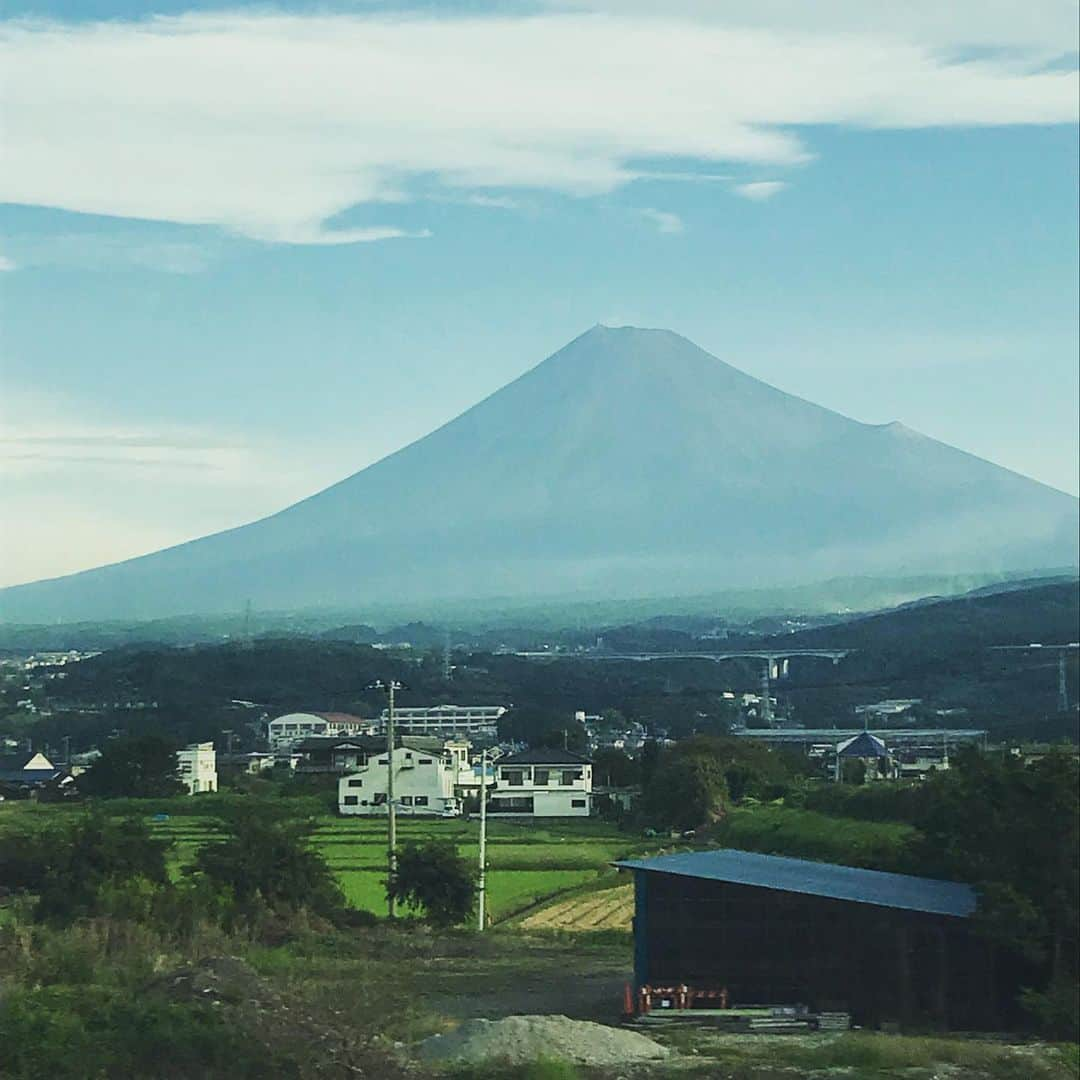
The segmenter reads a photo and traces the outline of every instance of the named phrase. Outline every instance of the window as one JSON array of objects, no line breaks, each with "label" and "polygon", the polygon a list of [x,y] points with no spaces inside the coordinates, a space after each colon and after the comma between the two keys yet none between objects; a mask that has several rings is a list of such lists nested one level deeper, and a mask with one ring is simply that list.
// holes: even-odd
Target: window
[{"label": "window", "polygon": [[343,800],[343,804],[349,806],[353,806],[358,805],[359,801],[358,796],[352,795],[346,795]]},{"label": "window", "polygon": [[378,759],[378,764],[381,765],[386,765],[389,763],[388,760],[389,759],[382,758]]},{"label": "window", "polygon": [[503,770],[503,778],[511,786],[523,786],[524,778],[524,774],[522,770]]},{"label": "window", "polygon": [[415,796],[415,806],[426,806],[429,804],[429,800],[427,796]]},{"label": "window", "polygon": [[406,806],[413,806],[413,797],[409,796],[404,796],[400,798],[401,805]]},{"label": "window", "polygon": [[536,769],[534,772],[534,786],[546,786],[549,782],[549,770],[545,769]]},{"label": "window", "polygon": [[362,787],[363,781],[359,778],[350,778],[347,785],[351,788],[358,788]]},{"label": "window", "polygon": [[512,813],[533,814],[534,802],[533,797],[502,797],[498,798],[492,797],[489,802],[489,810],[494,813]]},{"label": "window", "polygon": [[376,793],[374,796],[374,805],[377,806],[383,805],[386,803],[387,799],[386,793]]},{"label": "window", "polygon": [[572,786],[577,781],[582,780],[582,770],[563,770],[561,780],[562,786]]},{"label": "window", "polygon": [[585,808],[587,804],[585,799],[571,799],[571,808]]},{"label": "window", "polygon": [[410,752],[405,754],[405,760],[412,760],[414,755]]},{"label": "window", "polygon": [[425,759],[421,758],[418,762],[419,765],[429,765],[433,764],[433,759]]}]

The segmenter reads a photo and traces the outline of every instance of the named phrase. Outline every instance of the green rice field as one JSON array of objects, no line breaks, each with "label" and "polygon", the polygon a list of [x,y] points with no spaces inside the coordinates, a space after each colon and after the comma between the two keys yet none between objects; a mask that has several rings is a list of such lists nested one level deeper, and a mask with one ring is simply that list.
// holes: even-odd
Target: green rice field
[{"label": "green rice field", "polygon": [[[640,850],[643,843],[596,821],[580,821],[543,824],[491,821],[488,829],[486,895],[491,922],[500,922],[567,892],[613,881],[616,875],[609,863]],[[321,818],[309,841],[333,869],[351,906],[381,914],[387,909],[384,887],[387,866],[386,819],[335,818],[328,815]],[[176,875],[192,862],[199,847],[215,838],[215,820],[187,814],[151,824],[156,834],[171,841],[170,861]],[[478,822],[404,819],[398,822],[399,845],[436,839],[452,841],[463,859],[479,861]]]}]

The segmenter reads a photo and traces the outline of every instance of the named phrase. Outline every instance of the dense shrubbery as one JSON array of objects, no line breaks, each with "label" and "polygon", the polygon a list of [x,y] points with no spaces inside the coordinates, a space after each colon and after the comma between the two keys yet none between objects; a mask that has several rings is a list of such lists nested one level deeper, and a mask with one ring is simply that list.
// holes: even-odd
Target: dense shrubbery
[{"label": "dense shrubbery", "polygon": [[1060,749],[1029,765],[1010,755],[988,755],[968,748],[957,755],[950,770],[926,782],[925,805],[916,820],[917,838],[909,850],[909,866],[915,872],[972,882],[980,891],[979,919],[983,933],[1023,964],[1036,983],[1024,1001],[1049,1034],[1076,1039],[1079,1027],[1074,992],[1078,976],[1078,923],[1080,919],[1080,765],[1073,753]]},{"label": "dense shrubbery", "polygon": [[927,788],[922,782],[883,782],[861,785],[822,783],[811,783],[791,791],[784,797],[786,805],[838,816],[868,821],[890,821],[914,823],[925,810]]},{"label": "dense shrubbery", "polygon": [[432,841],[424,844],[407,843],[398,854],[396,875],[387,888],[398,902],[421,908],[430,922],[437,927],[446,928],[463,923],[475,909],[477,895],[477,870],[459,856],[453,843]]},{"label": "dense shrubbery", "polygon": [[88,1077],[128,1078],[144,1076],[175,1077],[226,1075],[243,1079],[289,1074],[279,1070],[285,1064],[251,1041],[210,1005],[174,1003],[122,990],[97,986],[91,994],[76,985],[16,989],[6,994],[0,1012],[0,1055],[3,1059],[4,1075],[34,1080],[84,1080]]},{"label": "dense shrubbery", "polygon": [[722,820],[729,803],[738,803],[746,799],[772,800],[784,796],[805,769],[804,761],[786,753],[742,740],[698,736],[678,742],[673,748],[657,751],[653,743],[653,760],[642,757],[641,770],[644,779],[644,812],[648,823],[663,828],[693,829]]},{"label": "dense shrubbery", "polygon": [[322,855],[303,843],[313,827],[308,823],[268,819],[260,809],[244,809],[233,812],[222,819],[226,832],[222,839],[205,845],[199,850],[192,872],[225,892],[244,914],[259,906],[290,911],[307,908],[323,916],[333,916],[344,908],[345,900],[337,881]]}]

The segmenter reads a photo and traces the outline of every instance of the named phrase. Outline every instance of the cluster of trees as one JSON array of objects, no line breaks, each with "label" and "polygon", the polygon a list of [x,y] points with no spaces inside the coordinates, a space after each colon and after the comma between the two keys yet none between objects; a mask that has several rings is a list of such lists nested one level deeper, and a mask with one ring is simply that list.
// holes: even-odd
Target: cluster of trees
[{"label": "cluster of trees", "polygon": [[969,748],[956,756],[950,770],[925,783],[919,811],[914,818],[918,836],[907,856],[912,872],[974,883],[980,894],[978,918],[982,933],[997,943],[1028,982],[1023,1004],[1049,1034],[1076,1040],[1080,1015],[1078,945],[1080,913],[1080,769],[1076,755],[1062,748],[1029,765],[1010,754],[985,754]]}]

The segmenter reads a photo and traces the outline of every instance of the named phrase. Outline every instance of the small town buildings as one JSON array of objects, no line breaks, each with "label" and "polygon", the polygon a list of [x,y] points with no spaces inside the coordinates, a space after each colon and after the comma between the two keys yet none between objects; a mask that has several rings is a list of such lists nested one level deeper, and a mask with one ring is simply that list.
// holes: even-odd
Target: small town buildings
[{"label": "small town buildings", "polygon": [[634,956],[636,986],[640,988],[687,988],[687,998],[723,992],[732,1005],[803,1006],[812,1011],[848,1011],[857,1024],[876,1025],[884,1021],[966,1029],[992,1026],[1006,994],[997,994],[993,948],[973,931],[971,917],[976,909],[976,891],[964,884],[733,850],[714,850],[683,853],[615,863],[635,877]]},{"label": "small town buildings", "polygon": [[[395,731],[400,734],[419,735],[463,736],[496,738],[497,734],[497,722],[507,711],[506,707],[485,705],[463,706],[448,704],[441,704],[432,706],[395,708]],[[385,733],[388,723],[390,710],[383,710],[379,720],[378,730]]]},{"label": "small town buildings", "polygon": [[319,713],[304,713],[288,713],[270,721],[268,725],[268,740],[271,751],[287,748],[303,739],[318,736],[333,736],[374,734],[378,723],[348,714],[335,712]]},{"label": "small town buildings", "polygon": [[488,814],[501,817],[588,817],[591,811],[592,765],[590,759],[572,751],[555,749],[531,749],[503,757],[498,761],[496,788],[489,798]]},{"label": "small town buildings", "polygon": [[216,766],[216,753],[213,742],[192,743],[177,752],[179,767],[179,778],[186,786],[189,794],[197,794],[217,791],[218,785]]},{"label": "small town buildings", "polygon": [[[463,798],[460,781],[473,775],[468,743],[415,736],[402,736],[395,739],[393,766],[394,802],[397,813],[406,816],[455,816],[462,812]],[[343,815],[384,815],[388,812],[389,758],[385,740],[366,739],[354,751],[355,759],[339,782],[338,808]]]},{"label": "small town buildings", "polygon": [[65,777],[64,770],[56,766],[42,752],[22,751],[24,752],[0,757],[0,793],[6,790],[9,795],[15,797],[25,797],[49,785],[61,782]]},{"label": "small town buildings", "polygon": [[882,779],[895,779],[897,775],[896,765],[884,741],[868,731],[864,731],[836,745],[836,751],[834,777],[837,781],[843,778],[845,764],[849,762],[861,762],[863,771],[862,780],[867,781]]}]

